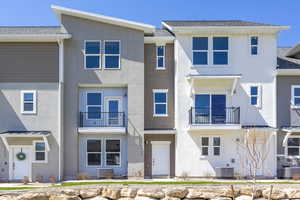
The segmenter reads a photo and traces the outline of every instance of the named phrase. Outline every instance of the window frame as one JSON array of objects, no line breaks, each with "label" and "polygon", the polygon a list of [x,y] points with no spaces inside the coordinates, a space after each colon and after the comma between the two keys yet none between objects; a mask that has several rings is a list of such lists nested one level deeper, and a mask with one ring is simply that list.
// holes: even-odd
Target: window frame
[{"label": "window frame", "polygon": [[[153,117],[168,117],[168,89],[153,89],[152,93],[153,97]],[[162,102],[156,103],[155,100],[155,94],[157,93],[165,93],[166,95],[166,102],[164,103],[160,103]],[[164,114],[157,114],[156,111],[156,104],[165,104],[166,106],[166,113]]]},{"label": "window frame", "polygon": [[[156,45],[156,70],[164,70],[166,69],[165,58],[166,45]],[[163,47],[163,55],[161,56],[158,55],[158,49],[159,47]],[[158,64],[159,58],[163,58],[163,66],[158,66]]]},{"label": "window frame", "polygon": [[[102,41],[100,40],[84,40],[84,47],[83,51],[84,55],[84,69],[87,70],[97,70],[102,69]],[[88,42],[99,42],[100,45],[99,54],[86,54],[86,43]],[[86,65],[86,57],[89,56],[99,56],[99,67],[97,68],[87,68]]]},{"label": "window frame", "polygon": [[[201,136],[200,140],[201,144],[200,142],[201,146],[201,156],[209,156],[210,154],[210,137],[208,136]],[[202,139],[204,138],[208,138],[208,145],[207,146],[202,144]],[[203,155],[203,148],[207,148],[207,155]]]},{"label": "window frame", "polygon": [[[212,136],[212,155],[215,156],[221,156],[221,137],[219,136]],[[220,145],[214,145],[214,140],[215,138],[219,138],[220,141]],[[219,148],[219,155],[215,155],[215,148]]]},{"label": "window frame", "polygon": [[[219,135],[203,135],[201,136],[200,137],[200,141],[201,153],[200,151],[201,157],[218,157],[222,156],[222,137]],[[220,140],[220,144],[219,146],[215,146],[213,143],[214,138],[219,138]],[[202,138],[208,138],[208,146],[203,146],[202,143]],[[207,147],[208,149],[208,155],[203,155],[202,147]],[[214,155],[214,149],[215,147],[219,147],[220,151],[219,150],[219,155]]]},{"label": "window frame", "polygon": [[[251,84],[249,87],[249,98],[250,96],[249,102],[251,106],[256,106],[254,107],[261,108],[262,106],[262,86],[257,84]],[[253,87],[257,87],[257,95],[252,95],[251,92],[251,88]],[[251,99],[252,97],[256,97],[257,99],[257,104],[255,105],[252,104]]]},{"label": "window frame", "polygon": [[[122,143],[120,138],[105,138],[104,141],[105,144],[103,145],[104,147],[104,162],[105,160],[104,166],[109,167],[121,167],[122,165]],[[107,139],[108,140],[118,140],[120,143],[120,149],[119,153],[115,152],[106,152]],[[119,154],[120,160],[119,165],[107,165],[107,154]]]},{"label": "window frame", "polygon": [[[85,146],[86,156],[86,167],[89,168],[101,167],[104,166],[103,163],[103,157],[102,159],[103,153],[103,138],[86,138]],[[88,152],[88,147],[87,149],[88,145],[87,147],[88,143],[88,140],[99,140],[101,145],[101,152]],[[89,165],[88,160],[88,154],[100,154],[100,165]]]},{"label": "window frame", "polygon": [[[191,55],[192,59],[192,64],[193,66],[197,66],[202,67],[200,66],[206,67],[210,65],[210,52],[209,54],[210,50],[210,37],[208,36],[192,36],[192,57]],[[194,50],[193,41],[194,38],[207,38],[208,42],[208,46],[207,50]],[[194,64],[194,52],[202,52],[207,53],[207,64]]]},{"label": "window frame", "polygon": [[299,88],[300,90],[300,85],[292,85],[291,88],[291,107],[294,108],[300,108],[300,105],[295,105],[295,98],[300,98],[300,96],[295,96],[294,90],[295,88]]},{"label": "window frame", "polygon": [[[101,112],[102,114],[103,112],[103,92],[99,91],[87,91],[86,94],[86,106],[85,104],[86,109],[85,107],[86,113],[86,120],[102,120]],[[92,94],[91,93],[101,94],[101,104],[99,105],[88,105],[88,94]],[[91,107],[100,107],[100,117],[99,119],[89,118],[89,117],[88,113],[89,115],[88,108]]]},{"label": "window frame", "polygon": [[[37,91],[35,90],[22,90],[21,93],[21,113],[24,114],[37,114]],[[24,108],[25,103],[32,103],[33,105],[33,110],[31,111],[25,111]],[[31,101],[25,101],[24,96],[24,95],[28,93],[33,94],[33,100]]]},{"label": "window frame", "polygon": [[[213,66],[225,66],[229,65],[229,37],[227,36],[218,36],[214,35],[216,36],[212,36],[211,41],[211,51],[212,51],[211,55],[212,53],[211,57],[212,61],[211,61]],[[214,50],[213,45],[214,47],[214,38],[227,38],[227,42],[228,46],[227,50]],[[216,52],[227,53],[227,64],[214,64],[214,53]]]},{"label": "window frame", "polygon": [[[121,69],[121,40],[104,40],[103,51],[103,68],[107,70],[117,70]],[[119,54],[106,54],[105,52],[106,42],[118,42],[119,44]],[[117,56],[119,57],[118,68],[107,68],[106,65],[106,56]]]},{"label": "window frame", "polygon": [[[296,158],[300,158],[300,143],[299,146],[290,146],[288,145],[288,141],[287,141],[285,150],[285,154],[287,157]],[[288,149],[291,148],[298,148],[298,155],[288,155]],[[288,139],[299,139],[300,141],[300,136],[290,136],[292,137],[288,137]]]},{"label": "window frame", "polygon": [[[33,161],[31,162],[36,163],[48,163],[48,153],[46,145],[47,145],[45,141],[41,140],[34,140],[33,143]],[[45,159],[43,160],[36,160],[36,152],[41,152],[45,153]],[[36,148],[36,143],[44,143],[45,147],[45,150],[43,151],[37,151]]]},{"label": "window frame", "polygon": [[[259,36],[257,35],[252,35],[250,36],[249,37],[250,51],[250,55],[253,56],[257,56],[259,53]],[[252,39],[253,37],[257,37],[257,44],[255,45],[252,44]],[[252,47],[256,47],[257,49],[257,53],[256,54],[252,54]]]}]

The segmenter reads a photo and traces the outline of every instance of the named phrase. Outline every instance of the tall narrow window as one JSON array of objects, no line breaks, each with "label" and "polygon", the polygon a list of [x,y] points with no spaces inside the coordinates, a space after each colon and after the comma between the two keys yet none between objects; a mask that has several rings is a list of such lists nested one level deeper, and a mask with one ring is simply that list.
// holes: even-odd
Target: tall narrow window
[{"label": "tall narrow window", "polygon": [[104,63],[105,69],[120,69],[120,41],[105,41],[105,45],[104,52],[105,54],[104,59],[105,65]]},{"label": "tall narrow window", "polygon": [[101,159],[101,140],[97,139],[88,139],[87,142],[87,161],[87,166],[100,166],[102,164]]},{"label": "tall narrow window", "polygon": [[227,65],[228,63],[228,37],[213,37],[213,64],[216,65]]},{"label": "tall narrow window", "polygon": [[159,69],[165,69],[165,46],[158,46],[156,47],[157,59],[157,63],[156,68]]},{"label": "tall narrow window", "polygon": [[203,156],[207,156],[209,153],[209,137],[201,137],[201,155]]},{"label": "tall narrow window", "polygon": [[168,115],[167,102],[168,96],[167,98],[167,93],[168,91],[164,89],[159,90],[159,89],[157,90],[153,90],[153,94],[154,110],[154,116],[166,116]]},{"label": "tall narrow window", "polygon": [[250,89],[250,104],[256,106],[260,107],[261,105],[261,100],[260,93],[261,95],[261,90],[259,86],[251,86]]},{"label": "tall narrow window", "polygon": [[251,55],[257,55],[258,53],[258,37],[256,36],[252,36],[250,39],[251,46],[250,44],[251,51]]},{"label": "tall narrow window", "polygon": [[292,106],[296,107],[300,107],[300,86],[292,86],[292,96],[291,94],[292,98]]},{"label": "tall narrow window", "polygon": [[34,151],[35,149],[34,160],[36,162],[45,162],[46,160],[46,149],[45,142],[41,141],[35,141],[34,144]]},{"label": "tall narrow window", "polygon": [[102,94],[98,92],[90,92],[88,93],[87,94],[87,103],[86,107],[87,111],[87,119],[99,119],[101,118],[102,106]]},{"label": "tall narrow window", "polygon": [[215,156],[219,156],[220,154],[221,141],[220,137],[213,137],[213,155]]},{"label": "tall narrow window", "polygon": [[108,139],[110,140],[106,140],[106,153],[105,151],[106,157],[106,166],[119,166],[121,162],[121,153],[120,140]]},{"label": "tall narrow window", "polygon": [[36,112],[36,91],[21,91],[21,113],[26,114],[35,114]]},{"label": "tall narrow window", "polygon": [[193,53],[193,65],[207,65],[208,63],[208,37],[193,37],[192,45]]},{"label": "tall narrow window", "polygon": [[101,42],[99,41],[86,41],[85,44],[85,68],[88,69],[100,69],[101,67]]},{"label": "tall narrow window", "polygon": [[287,151],[287,155],[290,156],[300,156],[300,138],[288,138],[287,147],[288,145]]}]

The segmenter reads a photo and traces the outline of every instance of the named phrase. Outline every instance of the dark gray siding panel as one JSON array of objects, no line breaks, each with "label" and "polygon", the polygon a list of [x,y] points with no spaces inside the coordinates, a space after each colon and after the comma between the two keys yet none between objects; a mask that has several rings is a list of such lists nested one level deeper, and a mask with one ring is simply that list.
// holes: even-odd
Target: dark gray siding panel
[{"label": "dark gray siding panel", "polygon": [[[156,70],[156,44],[145,44],[145,88],[145,129],[170,129],[174,128],[174,44],[167,44],[165,52],[165,60],[166,70]],[[153,117],[153,89],[168,89],[168,117]]]},{"label": "dark gray siding panel", "polygon": [[59,72],[59,61],[58,45],[55,43],[0,43],[0,82],[58,82]]},{"label": "dark gray siding panel", "polygon": [[277,127],[288,126],[300,126],[300,112],[293,109],[291,109],[291,89],[292,85],[300,85],[300,77],[298,76],[280,76],[278,77],[277,78]]}]

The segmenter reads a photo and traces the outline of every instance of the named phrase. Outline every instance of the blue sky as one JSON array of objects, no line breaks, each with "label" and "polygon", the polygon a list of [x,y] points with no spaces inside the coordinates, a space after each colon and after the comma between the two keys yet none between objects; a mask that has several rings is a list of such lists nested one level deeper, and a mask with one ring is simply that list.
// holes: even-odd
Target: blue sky
[{"label": "blue sky", "polygon": [[51,4],[107,15],[150,24],[160,27],[161,20],[200,20],[237,19],[274,24],[291,26],[291,29],[283,32],[279,35],[279,46],[290,46],[300,42],[300,0],[1,0],[0,15],[0,26],[8,26],[43,25],[58,25],[58,21],[50,8]]}]

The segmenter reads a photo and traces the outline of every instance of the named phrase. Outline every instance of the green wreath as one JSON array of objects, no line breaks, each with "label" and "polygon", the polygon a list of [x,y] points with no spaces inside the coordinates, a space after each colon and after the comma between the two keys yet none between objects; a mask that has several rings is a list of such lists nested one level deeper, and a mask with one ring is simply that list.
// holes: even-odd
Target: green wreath
[{"label": "green wreath", "polygon": [[22,152],[20,152],[16,154],[17,159],[22,161],[23,160],[27,159],[26,158],[26,154]]}]

